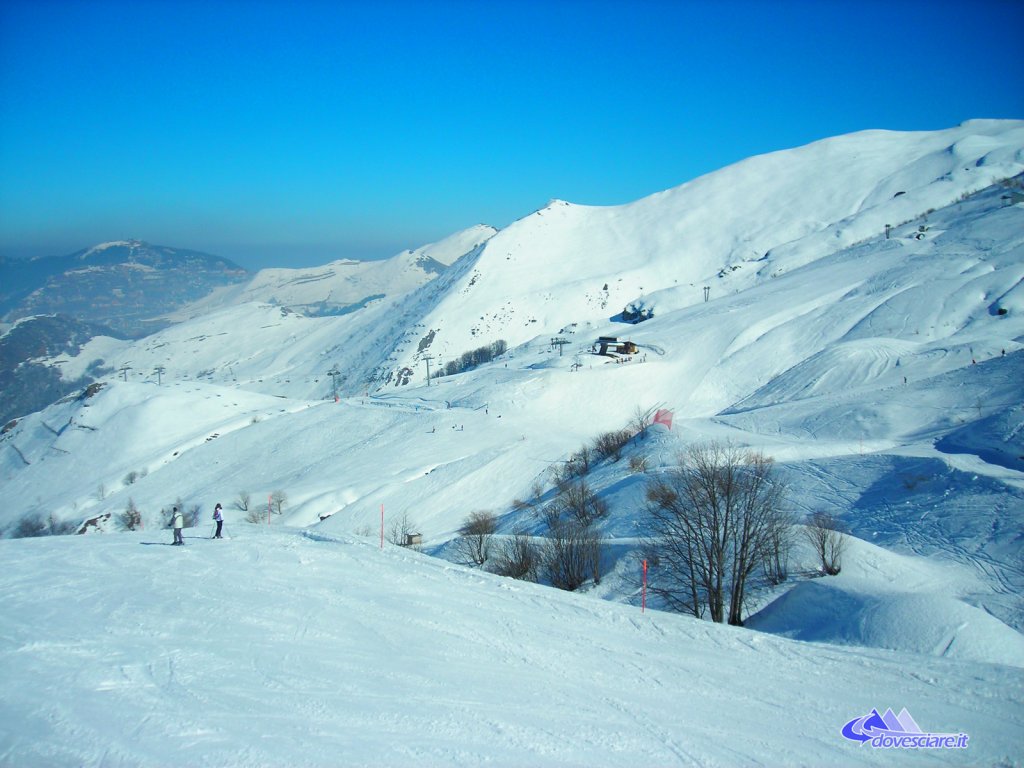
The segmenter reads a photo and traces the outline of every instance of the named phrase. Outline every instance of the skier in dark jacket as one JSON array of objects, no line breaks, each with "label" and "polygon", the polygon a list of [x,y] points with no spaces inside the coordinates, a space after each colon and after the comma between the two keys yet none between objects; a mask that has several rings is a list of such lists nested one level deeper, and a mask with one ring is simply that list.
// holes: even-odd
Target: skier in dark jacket
[{"label": "skier in dark jacket", "polygon": [[222,508],[221,503],[216,503],[213,518],[216,522],[216,532],[213,538],[222,538],[222,527],[223,523]]}]

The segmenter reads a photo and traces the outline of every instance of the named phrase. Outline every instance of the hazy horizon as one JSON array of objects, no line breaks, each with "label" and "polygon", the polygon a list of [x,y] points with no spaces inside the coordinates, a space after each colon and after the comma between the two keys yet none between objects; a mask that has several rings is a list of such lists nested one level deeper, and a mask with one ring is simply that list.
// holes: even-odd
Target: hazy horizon
[{"label": "hazy horizon", "polygon": [[863,129],[936,130],[974,118],[1024,118],[1024,61],[1010,55],[1024,21],[1024,6],[1010,2],[894,2],[857,4],[790,2],[501,2],[482,5],[453,0],[432,4],[393,0],[368,7],[347,3],[163,4],[14,0],[0,6],[0,254],[10,257],[63,255],[104,241],[129,238],[216,254],[253,270],[269,266],[309,266],[340,258],[381,259],[481,223],[503,228],[556,198],[586,205],[622,205],[755,155]]}]

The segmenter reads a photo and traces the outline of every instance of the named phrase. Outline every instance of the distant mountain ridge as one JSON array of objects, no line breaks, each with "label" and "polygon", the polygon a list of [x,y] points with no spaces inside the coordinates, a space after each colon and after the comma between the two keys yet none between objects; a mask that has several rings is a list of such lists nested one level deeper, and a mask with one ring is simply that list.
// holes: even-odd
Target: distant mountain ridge
[{"label": "distant mountain ridge", "polygon": [[480,224],[452,234],[437,242],[401,252],[387,259],[375,261],[337,260],[319,267],[303,268],[270,268],[261,270],[247,281],[224,287],[182,309],[173,319],[180,320],[198,316],[217,309],[249,302],[261,302],[289,308],[308,316],[325,316],[347,314],[384,298],[405,294],[433,280],[461,257],[475,250],[498,233],[492,226]]},{"label": "distant mountain ridge", "polygon": [[148,244],[138,239],[104,243],[64,256],[47,257],[25,261],[8,259],[0,261],[0,309],[5,323],[36,315],[62,314],[86,323],[101,323],[127,336],[140,337],[169,324],[162,316],[207,294],[215,288],[244,280],[250,273],[230,260],[197,251]]},{"label": "distant mountain ridge", "polygon": [[102,371],[102,361],[68,380],[44,360],[59,355],[74,355],[94,337],[139,338],[171,324],[165,315],[217,288],[245,279],[249,273],[232,261],[201,252],[153,245],[137,240],[107,242],[66,255],[28,260],[0,259],[0,316],[14,326],[0,336],[0,422],[39,410],[77,386],[88,386]]},{"label": "distant mountain ridge", "polygon": [[109,371],[102,359],[94,359],[80,376],[65,379],[59,366],[51,364],[51,359],[61,355],[76,356],[85,344],[97,336],[119,337],[118,333],[108,327],[79,321],[65,315],[49,315],[23,319],[18,322],[6,333],[0,335],[0,425],[6,424],[9,420],[41,409],[78,388],[86,386]]},{"label": "distant mountain ridge", "polygon": [[435,279],[465,254],[478,248],[498,231],[481,223],[435,242],[379,261],[337,260],[321,267],[297,269],[267,268],[253,275],[229,260],[200,252],[153,245],[137,240],[107,242],[60,257],[26,260],[0,259],[0,313],[13,327],[0,337],[0,420],[4,421],[44,408],[72,388],[89,385],[102,372],[102,362],[63,380],[58,369],[45,361],[61,355],[73,357],[96,334],[117,339],[140,338],[174,324],[224,308],[252,302],[270,304],[311,317],[346,315],[385,299],[403,295]]}]

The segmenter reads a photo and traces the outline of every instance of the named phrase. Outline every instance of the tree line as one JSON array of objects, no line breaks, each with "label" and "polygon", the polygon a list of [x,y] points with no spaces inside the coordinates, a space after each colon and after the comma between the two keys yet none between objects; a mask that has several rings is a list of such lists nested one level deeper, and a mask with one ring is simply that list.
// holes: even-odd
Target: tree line
[{"label": "tree line", "polygon": [[432,376],[436,378],[454,375],[474,368],[491,361],[503,354],[507,351],[507,342],[500,339],[491,343],[463,353],[459,358],[449,361]]}]

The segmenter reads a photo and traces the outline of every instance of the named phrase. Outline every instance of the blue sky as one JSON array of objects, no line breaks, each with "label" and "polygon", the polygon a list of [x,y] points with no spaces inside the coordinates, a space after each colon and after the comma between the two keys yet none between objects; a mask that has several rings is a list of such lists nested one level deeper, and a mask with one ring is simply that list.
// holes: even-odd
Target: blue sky
[{"label": "blue sky", "polygon": [[224,255],[247,267],[317,265],[335,258],[381,258],[480,222],[502,227],[557,198],[593,205],[621,204],[680,184],[743,158],[861,129],[927,130],[945,128],[975,117],[1024,118],[1024,58],[1019,54],[1024,4],[1015,0],[948,2],[805,0],[750,2],[562,1],[305,2],[152,0],[145,2],[6,0],[0,4],[0,256],[57,255],[111,239],[134,238]]}]

